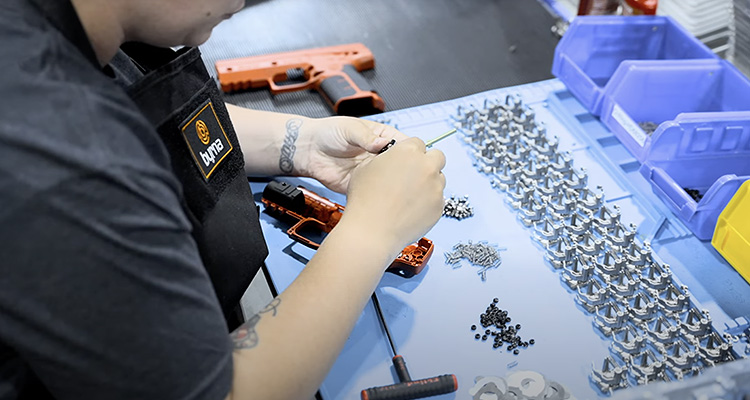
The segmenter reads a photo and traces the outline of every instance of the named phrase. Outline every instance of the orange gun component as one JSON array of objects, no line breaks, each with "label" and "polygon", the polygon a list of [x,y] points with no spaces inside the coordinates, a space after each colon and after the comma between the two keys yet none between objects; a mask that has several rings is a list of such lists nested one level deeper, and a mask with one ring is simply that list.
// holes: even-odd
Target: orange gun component
[{"label": "orange gun component", "polygon": [[[375,62],[372,52],[360,42],[342,45],[217,61],[215,65],[222,90],[228,92],[269,87],[272,94],[314,89],[321,93],[326,101],[338,115],[365,115],[385,110],[385,102],[366,82],[359,72],[374,68]],[[304,76],[305,82],[280,85],[276,83],[291,81],[290,75],[300,75]]]},{"label": "orange gun component", "polygon": [[[317,249],[321,244],[305,236],[304,232],[317,232],[328,233],[335,227],[343,215],[344,207],[300,186],[295,187],[284,182],[272,181],[264,189],[261,201],[269,213],[287,217],[297,222],[286,232],[291,238],[311,248]],[[386,271],[408,278],[420,273],[433,253],[433,241],[422,237],[419,241],[408,246],[403,250]]]}]

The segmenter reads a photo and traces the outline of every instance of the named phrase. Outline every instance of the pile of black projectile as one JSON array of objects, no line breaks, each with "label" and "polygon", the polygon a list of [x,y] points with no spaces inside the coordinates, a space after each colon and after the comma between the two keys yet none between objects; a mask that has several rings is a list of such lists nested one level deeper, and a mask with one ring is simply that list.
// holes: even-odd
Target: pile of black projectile
[{"label": "pile of black projectile", "polygon": [[[500,309],[497,305],[500,299],[494,298],[487,308],[479,317],[481,328],[484,332],[475,334],[474,339],[483,341],[492,340],[494,349],[505,346],[508,351],[512,351],[514,355],[519,355],[519,348],[525,348],[535,343],[534,339],[524,340],[517,334],[521,328],[521,324],[511,324],[511,318],[506,310]],[[479,329],[477,325],[472,325],[470,330],[475,331]]]}]

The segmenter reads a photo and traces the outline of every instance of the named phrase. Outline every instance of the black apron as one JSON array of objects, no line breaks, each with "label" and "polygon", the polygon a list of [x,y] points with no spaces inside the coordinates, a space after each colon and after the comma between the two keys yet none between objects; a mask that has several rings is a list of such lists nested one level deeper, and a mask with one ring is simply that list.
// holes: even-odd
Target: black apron
[{"label": "black apron", "polygon": [[[173,170],[183,187],[182,205],[193,226],[193,235],[231,331],[238,324],[242,312],[237,313],[240,300],[268,253],[260,228],[257,209],[244,172],[244,160],[238,141],[217,85],[208,75],[198,50],[187,48],[177,51],[138,44],[130,44],[122,47],[141,72],[128,63],[129,67],[138,73],[126,87],[129,95],[158,132],[169,153]],[[54,0],[29,0],[43,15],[97,67],[96,56],[72,6],[68,1]]]},{"label": "black apron", "polygon": [[193,226],[193,236],[231,329],[237,324],[232,322],[241,298],[269,252],[261,232],[257,209],[244,170],[243,154],[221,95],[214,80],[209,76],[197,48],[185,48],[177,51],[138,44],[123,45],[124,51],[145,74],[126,88],[128,94],[157,130],[170,155],[172,167],[184,190],[183,207]]}]

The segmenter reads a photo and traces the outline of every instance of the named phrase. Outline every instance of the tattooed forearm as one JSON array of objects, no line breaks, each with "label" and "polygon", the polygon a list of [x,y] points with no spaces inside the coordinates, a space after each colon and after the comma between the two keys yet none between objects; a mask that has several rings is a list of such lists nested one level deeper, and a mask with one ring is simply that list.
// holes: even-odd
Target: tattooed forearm
[{"label": "tattooed forearm", "polygon": [[276,316],[277,312],[277,308],[279,305],[281,301],[281,299],[277,297],[262,310],[261,309],[260,313],[264,313],[273,312],[272,316]]},{"label": "tattooed forearm", "polygon": [[260,316],[256,314],[234,331],[230,335],[233,341],[234,349],[247,349],[256,347],[259,341],[255,328],[260,318]]},{"label": "tattooed forearm", "polygon": [[257,314],[252,317],[229,335],[231,336],[235,350],[242,349],[248,349],[256,347],[258,345],[259,339],[256,329],[256,327],[261,317],[261,314],[272,312],[272,317],[276,316],[278,307],[282,299],[276,298]]},{"label": "tattooed forearm", "polygon": [[293,158],[296,151],[296,141],[299,135],[299,129],[303,122],[301,119],[295,118],[289,120],[286,124],[286,135],[282,144],[279,162],[279,167],[282,173],[291,174],[294,168]]}]

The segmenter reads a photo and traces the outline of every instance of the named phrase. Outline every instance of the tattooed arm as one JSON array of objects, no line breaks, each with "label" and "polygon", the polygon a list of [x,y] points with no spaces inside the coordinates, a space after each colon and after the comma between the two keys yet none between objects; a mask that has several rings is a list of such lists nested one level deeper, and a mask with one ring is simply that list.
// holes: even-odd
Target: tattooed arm
[{"label": "tattooed arm", "polygon": [[[297,279],[262,311],[251,318],[231,334],[234,345],[234,377],[232,389],[228,399],[311,399],[336,359],[361,312],[382,275],[384,269],[398,253],[400,246],[387,240],[375,245],[366,244],[369,233],[364,229],[351,226],[354,221],[341,220]],[[358,253],[356,266],[351,264],[352,259],[341,254]]]},{"label": "tattooed arm", "polygon": [[250,176],[302,175],[297,166],[299,162],[299,146],[305,144],[299,142],[300,130],[309,128],[311,119],[300,116],[265,111],[253,110],[226,104],[236,131],[244,156],[246,173]]}]

